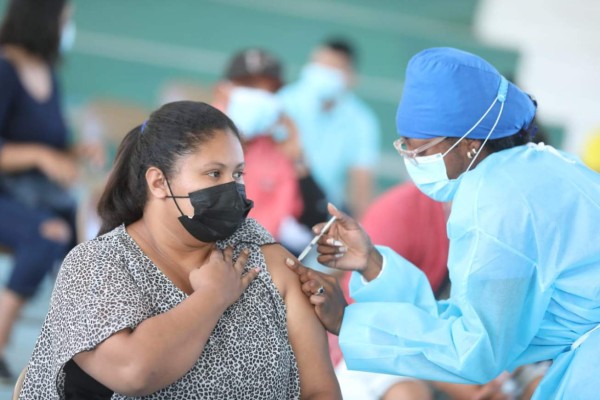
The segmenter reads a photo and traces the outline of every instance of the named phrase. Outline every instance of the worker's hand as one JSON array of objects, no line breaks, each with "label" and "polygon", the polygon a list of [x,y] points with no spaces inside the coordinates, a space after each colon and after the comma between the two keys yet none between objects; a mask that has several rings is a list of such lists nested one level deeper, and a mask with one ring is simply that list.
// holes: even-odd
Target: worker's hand
[{"label": "worker's hand", "polygon": [[260,272],[260,268],[254,268],[244,274],[244,268],[247,262],[249,255],[248,250],[243,250],[234,264],[233,259],[233,249],[229,247],[222,251],[217,248],[213,249],[207,262],[191,272],[189,276],[190,283],[194,291],[206,291],[211,292],[215,301],[223,301],[223,305],[227,307],[236,301]]},{"label": "worker's hand", "polygon": [[[376,251],[369,237],[362,227],[352,218],[339,210],[330,203],[327,208],[330,214],[336,217],[336,220],[325,235],[319,240],[317,250],[319,254],[318,259],[319,263],[334,268],[342,270],[354,270],[362,272],[367,268],[371,254]],[[321,223],[313,227],[313,233],[318,234],[326,223]]]},{"label": "worker's hand", "polygon": [[310,303],[314,305],[315,311],[325,329],[338,336],[340,330],[345,308],[347,304],[343,293],[336,278],[305,267],[296,260],[287,257],[286,262],[288,267],[298,274],[302,286],[302,290],[309,299]]}]

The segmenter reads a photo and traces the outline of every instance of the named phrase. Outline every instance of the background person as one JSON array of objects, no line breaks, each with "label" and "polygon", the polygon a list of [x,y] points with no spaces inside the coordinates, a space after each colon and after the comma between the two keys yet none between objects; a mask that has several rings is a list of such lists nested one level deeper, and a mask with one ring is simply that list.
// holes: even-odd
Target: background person
[{"label": "background person", "polygon": [[11,381],[13,377],[4,357],[4,351],[14,324],[23,305],[37,290],[44,277],[75,243],[75,201],[68,189],[74,182],[78,174],[77,156],[88,154],[83,147],[71,148],[61,106],[61,98],[55,70],[60,58],[60,49],[66,50],[73,39],[70,5],[64,0],[50,0],[41,2],[33,0],[14,0],[9,2],[0,30],[0,222],[0,246],[12,253],[13,268],[6,287],[0,295],[0,381]]},{"label": "background person", "polygon": [[218,84],[216,90],[216,104],[231,117],[240,130],[244,144],[246,164],[245,179],[248,195],[255,200],[255,206],[249,214],[265,227],[278,241],[295,254],[299,254],[312,238],[311,227],[322,220],[327,216],[325,195],[313,178],[302,151],[296,126],[285,114],[280,101],[275,93],[283,86],[283,75],[281,62],[272,54],[260,48],[249,48],[236,53],[230,61],[226,69],[225,80]]},{"label": "background person", "polygon": [[349,42],[339,39],[333,39],[323,43],[315,49],[308,64],[303,68],[299,80],[283,88],[280,94],[286,112],[298,126],[303,151],[318,184],[324,191],[328,200],[347,208],[356,218],[360,217],[372,199],[373,187],[373,170],[379,156],[379,124],[373,112],[351,89],[355,83],[357,58],[356,51]]},{"label": "background person", "polygon": [[[453,289],[449,300],[437,302],[421,271],[389,249],[375,247],[357,222],[330,206],[330,211],[340,219],[319,243],[320,261],[334,268],[359,271],[351,280],[351,295],[357,302],[347,307],[340,290],[330,278],[295,265],[292,259],[287,262],[299,272],[303,287],[328,330],[338,333],[348,368],[464,383],[483,383],[526,363],[553,359],[552,365],[539,385],[533,398],[594,398],[600,343],[600,296],[595,283],[600,273],[600,242],[591,240],[597,236],[595,223],[600,217],[600,176],[574,158],[542,144],[527,144],[536,107],[532,99],[502,77],[490,64],[473,54],[450,48],[430,48],[419,53],[410,60],[396,123],[401,139],[396,145],[414,182],[424,193],[438,201],[453,201],[448,227],[450,243],[448,266]],[[319,296],[312,295],[322,284],[325,292]]]},{"label": "background person", "polygon": [[340,399],[338,385],[328,358],[326,335],[302,293],[296,277],[283,265],[287,252],[254,220],[245,218],[253,204],[246,197],[243,183],[244,163],[242,147],[236,127],[223,113],[204,103],[183,101],[166,104],[150,116],[149,120],[128,133],[120,146],[115,164],[99,205],[99,215],[102,219],[101,236],[77,246],[65,259],[56,282],[49,311],[29,365],[20,399],[150,398],[155,399],[192,398],[300,398]]}]

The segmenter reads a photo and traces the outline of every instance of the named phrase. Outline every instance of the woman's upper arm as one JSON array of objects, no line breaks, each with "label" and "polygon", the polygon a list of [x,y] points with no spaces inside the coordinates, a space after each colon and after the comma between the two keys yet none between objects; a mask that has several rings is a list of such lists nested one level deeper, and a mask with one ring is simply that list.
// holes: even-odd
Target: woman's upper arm
[{"label": "woman's upper arm", "polygon": [[287,323],[289,339],[297,360],[300,376],[301,393],[303,398],[341,398],[339,387],[330,359],[326,332],[317,317],[313,307],[301,290],[301,284],[296,274],[285,266],[285,259],[293,256],[280,245],[263,246],[263,253],[271,275],[275,284],[285,301],[287,312]]},{"label": "woman's upper arm", "polygon": [[53,317],[48,323],[49,329],[58,334],[68,324],[69,334],[64,340],[55,342],[61,347],[55,350],[73,359],[84,371],[111,389],[123,392],[123,387],[110,377],[116,376],[130,377],[132,372],[128,369],[132,360],[129,356],[132,350],[127,344],[132,329],[145,319],[147,313],[142,294],[130,275],[119,262],[109,257],[103,257],[107,248],[100,242],[88,242],[76,247],[66,258],[61,268],[55,287]]},{"label": "woman's upper arm", "polygon": [[[81,369],[101,383],[116,392],[127,394],[132,394],[138,391],[143,386],[142,379],[136,375],[135,365],[133,362],[134,358],[128,352],[129,347],[128,340],[132,329],[124,329],[115,333],[91,350],[81,352],[75,355],[73,359]],[[135,387],[136,381],[140,387]]]}]

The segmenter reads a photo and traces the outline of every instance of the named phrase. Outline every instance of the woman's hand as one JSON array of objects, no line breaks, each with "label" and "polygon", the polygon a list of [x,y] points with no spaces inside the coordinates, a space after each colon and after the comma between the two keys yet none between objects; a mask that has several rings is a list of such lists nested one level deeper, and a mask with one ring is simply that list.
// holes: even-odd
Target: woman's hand
[{"label": "woman's hand", "polygon": [[39,157],[37,157],[37,166],[41,172],[45,174],[48,178],[64,187],[68,187],[72,185],[79,175],[79,167],[75,158],[68,153],[50,148],[51,147],[40,147]]},{"label": "woman's hand", "polygon": [[255,268],[244,274],[244,267],[248,261],[249,251],[246,249],[242,250],[236,262],[233,262],[233,249],[229,247],[222,251],[216,248],[212,250],[207,262],[191,272],[189,276],[190,283],[194,291],[204,291],[213,292],[213,298],[223,302],[226,308],[236,301],[260,272],[260,268]]},{"label": "woman's hand", "polygon": [[145,319],[134,329],[127,328],[114,333],[91,350],[80,352],[74,358],[75,362],[88,374],[114,391],[138,398],[155,392],[173,383],[187,373],[198,360],[214,329],[226,308],[238,299],[250,282],[257,276],[259,269],[255,268],[243,275],[244,268],[249,253],[242,251],[235,264],[232,260],[233,250],[229,248],[223,251],[214,248],[207,261],[189,274],[189,280],[194,292],[176,306],[165,312]]},{"label": "woman's hand", "polygon": [[[351,217],[340,211],[330,203],[327,208],[331,215],[335,216],[336,220],[325,235],[319,240],[317,250],[319,254],[317,259],[319,263],[326,265],[332,268],[343,270],[357,270],[369,280],[378,274],[381,268],[381,257],[373,245],[368,235],[360,225]],[[319,233],[324,226],[324,222],[315,226],[312,231]]]},{"label": "woman's hand", "polygon": [[286,263],[290,269],[297,273],[302,284],[302,290],[309,299],[310,303],[314,305],[316,314],[325,328],[332,333],[338,335],[340,330],[345,308],[347,305],[343,292],[336,278],[305,267],[298,262],[290,258],[286,258]]}]

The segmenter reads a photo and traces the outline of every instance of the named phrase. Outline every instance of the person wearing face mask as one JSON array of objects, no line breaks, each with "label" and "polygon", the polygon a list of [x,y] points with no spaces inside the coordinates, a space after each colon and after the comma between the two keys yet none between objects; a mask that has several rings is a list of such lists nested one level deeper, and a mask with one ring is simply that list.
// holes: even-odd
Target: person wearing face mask
[{"label": "person wearing face mask", "polygon": [[79,169],[79,160],[93,157],[100,161],[102,157],[100,149],[92,146],[71,145],[61,105],[61,98],[56,73],[62,51],[66,51],[74,38],[74,26],[71,20],[71,4],[65,0],[13,0],[6,3],[6,10],[0,30],[0,249],[9,253],[13,268],[5,288],[0,295],[0,382],[10,382],[13,378],[4,354],[13,326],[24,304],[34,295],[45,276],[76,243],[75,230],[75,201],[69,189],[75,182]]},{"label": "person wearing face mask", "polygon": [[257,48],[249,48],[238,52],[231,59],[226,68],[224,79],[216,85],[215,96],[215,104],[232,119],[240,131],[244,144],[246,164],[245,181],[248,195],[255,200],[255,205],[250,213],[250,217],[254,218],[270,232],[278,241],[295,254],[299,254],[312,238],[310,227],[327,217],[325,195],[315,182],[305,161],[299,141],[296,125],[285,115],[281,102],[276,95],[283,83],[282,65],[274,55],[263,49]]},{"label": "person wearing face mask", "polygon": [[339,334],[340,344],[349,369],[405,375],[424,379],[464,383],[485,383],[524,364],[552,359],[552,363],[533,396],[537,399],[597,399],[596,378],[599,374],[600,338],[600,247],[597,224],[600,219],[600,175],[583,165],[580,159],[546,145],[528,143],[533,131],[537,102],[507,80],[490,64],[476,55],[453,48],[431,48],[416,54],[408,64],[404,89],[396,120],[400,138],[395,144],[415,185],[426,195],[438,201],[453,201],[447,227],[449,242],[448,270],[452,287],[449,299],[437,302],[422,271],[388,248],[373,246],[367,234],[352,218],[330,206],[330,211],[338,219],[319,243],[319,261],[335,268],[354,271],[349,288],[356,303],[347,306],[339,288],[331,278],[305,268],[290,259],[287,264],[300,275],[304,291],[314,305],[316,313],[329,331]]},{"label": "person wearing face mask", "polygon": [[279,95],[283,102],[285,111],[298,126],[302,148],[317,182],[324,191],[328,200],[342,206],[359,219],[373,197],[373,169],[378,159],[380,134],[378,122],[373,112],[351,89],[355,82],[356,51],[349,42],[339,39],[331,39],[318,46],[313,53],[310,62],[303,68],[297,81],[283,88]]},{"label": "person wearing face mask", "polygon": [[244,182],[244,156],[237,128],[225,114],[205,103],[182,101],[167,104],[151,114],[148,120],[128,133],[119,147],[115,163],[98,207],[102,225],[97,238],[79,245],[68,254],[59,272],[48,313],[29,364],[19,399],[173,399],[177,398],[250,399],[340,399],[339,388],[328,356],[325,331],[312,311],[294,274],[284,266],[285,258],[291,256],[254,219],[246,218],[254,203],[246,197]]}]

